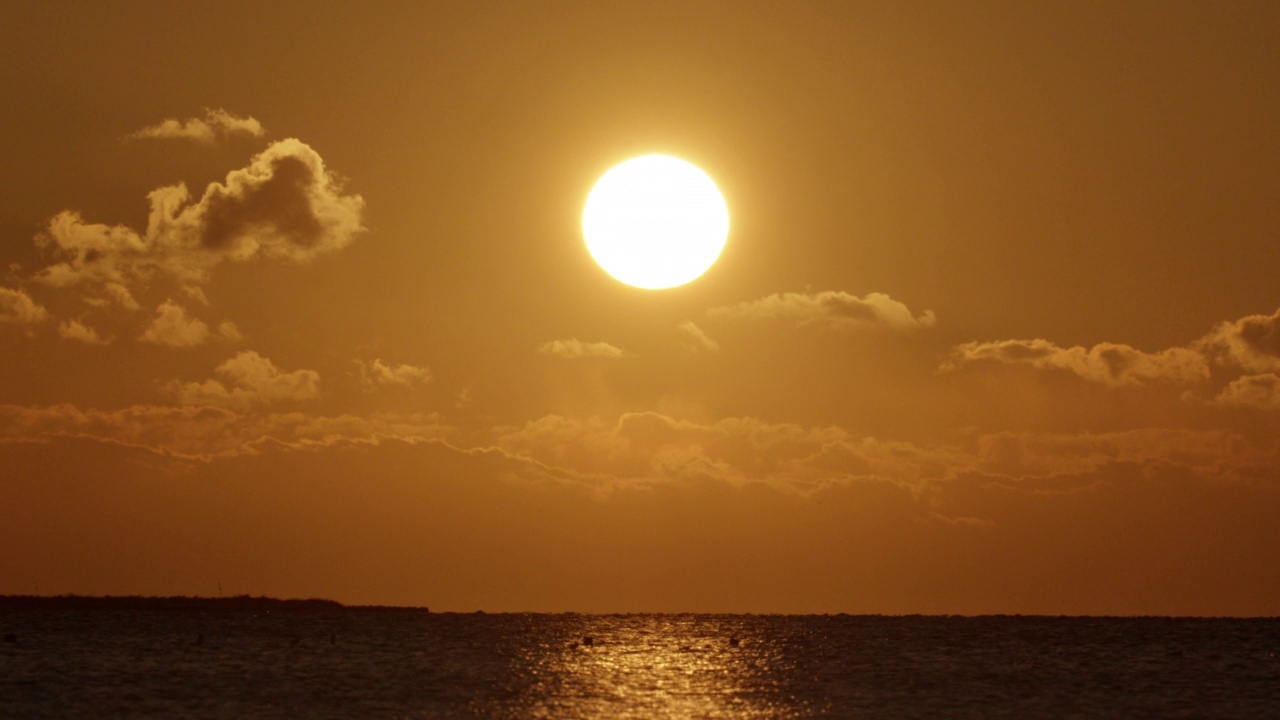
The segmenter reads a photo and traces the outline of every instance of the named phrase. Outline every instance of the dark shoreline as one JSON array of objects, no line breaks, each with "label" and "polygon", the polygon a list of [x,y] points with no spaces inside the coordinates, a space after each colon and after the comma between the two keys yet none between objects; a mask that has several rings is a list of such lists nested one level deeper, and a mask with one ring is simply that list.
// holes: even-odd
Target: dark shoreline
[{"label": "dark shoreline", "polygon": [[264,612],[331,612],[353,608],[335,601],[324,599],[282,599],[263,596],[198,597],[186,596],[92,596],[70,595],[47,596],[25,595],[0,595],[0,610],[171,610],[181,611],[202,610]]},{"label": "dark shoreline", "polygon": [[[319,598],[284,599],[265,596],[242,595],[222,597],[182,596],[93,596],[73,595],[0,595],[0,612],[16,610],[117,610],[152,611],[305,612],[335,612],[351,610],[381,610],[433,612],[426,606],[364,605],[347,605],[334,600]],[[910,614],[786,613],[613,612],[600,613],[571,611],[551,612],[490,612],[476,610],[472,611],[446,611],[432,614],[457,615],[559,615],[563,616],[698,615],[716,615],[745,617],[768,616],[898,619],[912,618],[981,620],[997,618],[1031,620],[1049,619],[1070,620],[1103,620],[1107,619],[1168,621],[1175,620],[1280,620],[1280,616],[1249,616],[1213,615],[1196,616],[1150,615],[1050,615],[997,613],[973,615],[959,614]]]}]

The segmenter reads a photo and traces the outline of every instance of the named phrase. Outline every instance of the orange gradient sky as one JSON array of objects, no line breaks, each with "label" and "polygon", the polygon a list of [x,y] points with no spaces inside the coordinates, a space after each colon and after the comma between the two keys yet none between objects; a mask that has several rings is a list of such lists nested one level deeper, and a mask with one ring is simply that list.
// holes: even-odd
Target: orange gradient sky
[{"label": "orange gradient sky", "polygon": [[[90,4],[8,3],[0,12],[0,273],[0,593],[321,595],[345,602],[424,605],[443,610],[1239,614],[1280,614],[1280,7],[1277,3],[745,2],[359,4],[106,2]],[[591,261],[579,227],[587,192],[609,167],[647,152],[678,156],[708,172],[725,196],[733,227],[720,260],[692,284],[656,292],[622,285]]]}]

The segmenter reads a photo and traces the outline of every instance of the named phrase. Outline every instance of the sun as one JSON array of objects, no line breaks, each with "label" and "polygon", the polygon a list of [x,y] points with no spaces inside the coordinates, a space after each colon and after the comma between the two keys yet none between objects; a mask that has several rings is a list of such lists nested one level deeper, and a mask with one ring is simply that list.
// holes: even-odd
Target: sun
[{"label": "sun", "polygon": [[703,274],[718,258],[726,242],[729,228],[729,213],[724,199],[713,180],[694,164],[671,156],[652,154],[627,160],[611,169],[600,178],[588,196],[582,218],[583,232],[588,250],[597,263],[615,279],[635,287],[656,290],[684,285]]}]

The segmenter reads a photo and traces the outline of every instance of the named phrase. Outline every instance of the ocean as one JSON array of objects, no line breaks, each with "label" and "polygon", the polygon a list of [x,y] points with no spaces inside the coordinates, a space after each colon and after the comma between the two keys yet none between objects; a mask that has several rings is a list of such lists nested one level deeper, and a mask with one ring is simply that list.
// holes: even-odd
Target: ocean
[{"label": "ocean", "polygon": [[244,608],[0,608],[0,716],[19,718],[337,718],[809,718],[999,717],[1280,718],[1280,619],[716,615],[452,614],[410,609],[329,607],[285,609],[262,606]]}]

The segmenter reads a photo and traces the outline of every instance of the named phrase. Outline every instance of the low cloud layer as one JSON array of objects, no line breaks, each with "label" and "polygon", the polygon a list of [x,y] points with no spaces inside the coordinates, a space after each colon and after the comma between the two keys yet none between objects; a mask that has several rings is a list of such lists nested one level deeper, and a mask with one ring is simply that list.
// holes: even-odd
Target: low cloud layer
[{"label": "low cloud layer", "polygon": [[588,358],[596,358],[617,359],[624,356],[624,351],[617,347],[605,342],[584,342],[574,338],[567,340],[557,340],[544,343],[538,347],[538,352],[542,354],[569,360]]},{"label": "low cloud layer", "polygon": [[980,434],[948,444],[924,444],[853,435],[841,427],[807,427],[748,418],[731,418],[712,423],[691,422],[653,413],[626,413],[613,422],[548,416],[501,434],[496,445],[514,455],[534,459],[546,465],[614,484],[646,484],[684,480],[718,480],[738,487],[757,482],[806,495],[829,486],[879,481],[906,489],[924,501],[962,478],[983,477],[993,482],[1009,482],[1026,491],[1059,491],[1116,464],[1153,468],[1173,466],[1212,482],[1249,482],[1280,470],[1280,451],[1275,447],[1256,446],[1234,432],[1219,430],[1206,431],[1151,428],[1107,433],[1059,433],[995,432]]},{"label": "low cloud layer", "polygon": [[[154,567],[196,567],[187,578],[149,574],[141,592],[161,594],[195,593],[225,564],[227,547],[256,564],[238,570],[274,583],[253,591],[296,596],[322,595],[352,602],[400,602],[406,576],[420,581],[409,599],[443,609],[645,611],[1165,613],[1273,615],[1280,585],[1274,540],[1280,456],[1272,438],[1252,442],[1232,431],[1149,429],[1104,433],[964,432],[941,444],[883,440],[831,426],[804,426],[739,417],[701,423],[643,411],[605,419],[550,416],[496,432],[492,442],[463,446],[448,439],[458,434],[430,415],[326,416],[202,406],[133,406],[116,410],[0,405],[0,465],[6,469],[2,546],[25,549],[4,578],[16,592],[38,580],[48,586],[50,567],[71,567],[61,592],[121,592],[87,582],[105,555],[135,554]],[[50,527],[76,527],[84,543],[44,543]],[[200,542],[154,543],[177,524]],[[325,572],[336,557],[359,574]]]},{"label": "low cloud layer", "polygon": [[707,312],[711,316],[784,321],[803,326],[812,325],[836,329],[852,329],[881,327],[899,330],[907,330],[934,326],[936,318],[932,310],[914,315],[905,304],[883,293],[874,292],[861,297],[841,291],[825,291],[817,293],[777,293],[754,301],[714,308]]},{"label": "low cloud layer", "polygon": [[[1014,480],[976,472],[938,483],[925,494],[890,482],[856,481],[833,485],[806,496],[755,483],[738,487],[699,479],[626,487],[603,496],[533,461],[496,450],[466,450],[439,441],[262,440],[241,454],[196,461],[113,442],[54,436],[43,442],[0,442],[0,465],[8,470],[0,512],[0,538],[11,551],[0,591],[21,592],[39,582],[51,592],[177,594],[206,593],[213,576],[252,592],[294,597],[328,596],[349,603],[430,604],[433,610],[642,612],[957,613],[1276,615],[1280,586],[1274,530],[1280,516],[1275,486],[1205,483],[1175,464],[1109,462],[1082,476]],[[238,428],[230,411],[187,408],[189,419],[155,418],[144,427],[203,423],[208,438]],[[126,556],[160,571],[119,579],[102,575],[103,560]],[[135,427],[135,416],[83,415],[84,426]],[[50,527],[74,528],[79,542],[48,542]],[[84,467],[96,467],[104,483],[94,485],[80,476]],[[13,420],[0,405],[0,438]],[[280,416],[272,432],[283,436],[292,426]],[[227,557],[243,558],[228,581]]]},{"label": "low cloud layer", "polygon": [[364,230],[362,218],[364,200],[358,195],[346,195],[314,149],[293,138],[274,143],[252,160],[248,167],[229,173],[224,183],[211,183],[199,199],[194,199],[184,184],[162,187],[149,194],[151,209],[146,229],[140,232],[122,225],[112,226],[87,222],[76,211],[64,211],[53,218],[38,240],[57,260],[34,275],[37,281],[60,288],[84,283],[127,284],[161,274],[192,285],[205,282],[214,266],[226,260],[243,262],[260,256],[299,264],[343,248]]},{"label": "low cloud layer", "polygon": [[434,413],[351,415],[322,415],[298,412],[253,412],[240,408],[202,404],[175,406],[139,405],[113,410],[82,408],[69,404],[46,406],[0,405],[0,446],[6,442],[43,442],[62,437],[88,438],[98,442],[146,449],[161,454],[202,459],[251,454],[265,445],[299,449],[340,442],[374,443],[385,437],[414,443],[442,438],[450,428]]},{"label": "low cloud layer", "polygon": [[263,136],[265,131],[259,121],[252,117],[240,117],[220,108],[206,110],[205,118],[190,118],[183,120],[169,118],[131,134],[129,139],[184,139],[210,144],[223,137],[231,135]]}]

